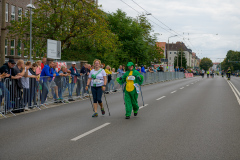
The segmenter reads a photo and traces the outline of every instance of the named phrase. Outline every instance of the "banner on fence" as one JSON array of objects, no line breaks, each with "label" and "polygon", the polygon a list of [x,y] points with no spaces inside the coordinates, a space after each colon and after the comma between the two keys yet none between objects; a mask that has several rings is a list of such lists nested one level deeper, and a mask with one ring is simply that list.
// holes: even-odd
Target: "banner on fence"
[{"label": "banner on fence", "polygon": [[185,73],[185,77],[188,78],[192,78],[193,77],[193,73]]}]

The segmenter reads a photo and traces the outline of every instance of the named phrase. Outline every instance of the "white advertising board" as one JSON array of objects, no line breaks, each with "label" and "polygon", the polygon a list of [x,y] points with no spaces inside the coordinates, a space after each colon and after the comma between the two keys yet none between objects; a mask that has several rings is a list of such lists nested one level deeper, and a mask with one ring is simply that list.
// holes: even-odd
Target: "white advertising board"
[{"label": "white advertising board", "polygon": [[48,39],[47,42],[47,58],[56,59],[61,59],[61,41],[52,40]]}]

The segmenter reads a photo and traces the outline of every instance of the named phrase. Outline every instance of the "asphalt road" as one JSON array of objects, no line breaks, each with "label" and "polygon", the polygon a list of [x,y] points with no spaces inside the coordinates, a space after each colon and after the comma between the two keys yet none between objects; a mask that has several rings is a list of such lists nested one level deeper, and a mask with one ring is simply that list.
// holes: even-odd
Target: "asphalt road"
[{"label": "asphalt road", "polygon": [[91,118],[92,111],[89,99],[82,101],[18,116],[0,120],[0,160],[79,160],[86,159],[123,160],[127,159],[136,160],[148,159],[161,160],[240,160],[240,107],[239,102],[240,78],[232,77],[231,84],[224,78],[220,77],[210,78],[198,78],[183,79],[150,85],[142,87],[145,104],[143,107],[140,94],[139,97],[139,106],[142,106],[137,117],[131,116],[131,119],[126,121],[122,93],[118,93],[107,95],[111,116],[108,116],[107,107],[105,116],[100,115],[98,118]]}]

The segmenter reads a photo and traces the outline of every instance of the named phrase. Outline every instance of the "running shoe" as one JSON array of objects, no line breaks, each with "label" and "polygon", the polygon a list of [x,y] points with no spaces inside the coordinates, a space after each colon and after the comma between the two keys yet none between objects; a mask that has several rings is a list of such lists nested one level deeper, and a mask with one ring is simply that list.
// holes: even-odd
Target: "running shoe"
[{"label": "running shoe", "polygon": [[134,116],[137,116],[138,115],[138,111],[137,113],[134,113]]},{"label": "running shoe", "polygon": [[126,116],[125,120],[126,119],[130,119],[130,116]]},{"label": "running shoe", "polygon": [[92,116],[93,117],[98,117],[98,113],[95,112]]},{"label": "running shoe", "polygon": [[101,111],[102,115],[105,115],[105,111],[104,108],[101,108]]}]

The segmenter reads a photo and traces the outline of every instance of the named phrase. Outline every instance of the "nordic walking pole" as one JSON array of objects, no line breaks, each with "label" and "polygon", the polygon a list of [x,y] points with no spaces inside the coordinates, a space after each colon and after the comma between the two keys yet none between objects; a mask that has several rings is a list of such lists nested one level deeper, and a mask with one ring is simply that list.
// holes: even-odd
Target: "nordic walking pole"
[{"label": "nordic walking pole", "polygon": [[110,113],[108,105],[106,98],[105,92],[104,95],[106,103],[108,109],[109,115],[110,117]]},{"label": "nordic walking pole", "polygon": [[[95,112],[94,109],[93,104],[91,98],[91,92],[89,90],[90,95],[89,93],[89,98],[92,106],[93,112]],[[88,89],[89,89],[89,88],[88,87]]]},{"label": "nordic walking pole", "polygon": [[122,83],[122,87],[123,95],[124,105],[125,105],[124,92],[124,88]]},{"label": "nordic walking pole", "polygon": [[144,106],[144,102],[142,93],[141,86],[142,85],[139,85],[140,87],[141,94],[143,103],[143,107]]},{"label": "nordic walking pole", "polygon": [[[143,105],[144,107],[144,102],[142,93],[141,86],[139,83],[141,93]],[[139,79],[138,80],[139,82]]]}]

